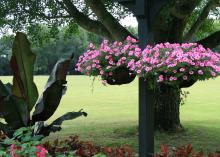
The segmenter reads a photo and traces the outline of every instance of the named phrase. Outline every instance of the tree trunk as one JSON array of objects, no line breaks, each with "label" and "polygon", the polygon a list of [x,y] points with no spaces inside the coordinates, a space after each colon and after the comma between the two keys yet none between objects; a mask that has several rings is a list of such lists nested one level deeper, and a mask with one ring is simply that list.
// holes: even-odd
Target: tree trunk
[{"label": "tree trunk", "polygon": [[155,105],[155,129],[165,131],[176,131],[182,129],[182,127],[180,121],[180,114],[179,109],[181,100],[180,95],[180,89],[176,88],[166,85],[161,85],[157,91],[156,90]]}]

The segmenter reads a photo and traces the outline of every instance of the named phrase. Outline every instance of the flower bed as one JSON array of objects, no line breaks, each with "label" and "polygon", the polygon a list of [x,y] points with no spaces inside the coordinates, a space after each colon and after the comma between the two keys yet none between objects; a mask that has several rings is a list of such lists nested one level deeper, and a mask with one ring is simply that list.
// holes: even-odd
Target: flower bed
[{"label": "flower bed", "polygon": [[159,84],[164,84],[180,88],[184,87],[188,87],[192,85],[199,80],[205,80],[211,78],[217,77],[220,73],[220,54],[214,52],[209,49],[204,48],[203,46],[196,43],[190,43],[176,44],[164,43],[153,46],[148,45],[143,51],[136,45],[137,41],[129,36],[124,43],[120,42],[115,42],[110,45],[108,41],[104,40],[100,47],[101,48],[96,49],[94,45],[90,44],[88,51],[81,56],[80,57],[76,69],[84,74],[91,76],[96,76],[100,75],[104,83],[113,84],[122,84],[129,83],[134,80],[135,76],[144,77],[148,81],[151,88],[155,88]]},{"label": "flower bed", "polygon": [[166,145],[161,145],[161,153],[159,153],[155,154],[155,157],[220,157],[220,152],[218,151],[212,153],[208,153],[207,156],[202,150],[199,152],[194,151],[192,145],[190,144],[186,146],[172,147],[172,149],[168,149],[170,148]]}]

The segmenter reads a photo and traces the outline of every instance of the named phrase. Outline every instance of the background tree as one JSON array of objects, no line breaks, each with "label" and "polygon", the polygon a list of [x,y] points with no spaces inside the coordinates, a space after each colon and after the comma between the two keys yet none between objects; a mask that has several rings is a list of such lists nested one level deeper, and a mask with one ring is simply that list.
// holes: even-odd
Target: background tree
[{"label": "background tree", "polygon": [[[9,35],[5,36],[3,36],[0,40],[0,75],[10,75],[11,73],[11,71],[9,67],[10,67],[9,65],[9,61],[11,49],[12,46],[13,36]],[[7,67],[9,68],[6,68]]]},{"label": "background tree", "polygon": [[[0,3],[0,27],[11,27],[14,31],[19,30],[27,30],[27,27],[30,26],[43,23],[47,23],[47,25],[56,29],[57,26],[68,25],[72,26],[74,22],[81,27],[88,31],[112,40],[124,40],[128,35],[133,36],[128,30],[120,24],[119,20],[130,14],[127,9],[109,0],[41,0],[37,1],[21,0],[2,0]],[[153,44],[161,42],[188,42],[190,41],[197,42],[204,45],[205,47],[214,48],[220,43],[220,28],[216,29],[212,28],[212,25],[215,20],[213,18],[219,18],[219,0],[167,0],[159,11],[156,13],[155,18],[150,21],[150,28],[154,33],[151,39],[151,43]],[[156,128],[159,128],[167,130],[181,128],[179,116],[179,110],[180,92],[173,89],[169,89],[173,99],[168,101],[169,97],[165,96],[164,90],[158,87],[155,111],[156,119],[155,124]],[[150,1],[153,6],[155,1]],[[169,104],[163,103],[165,102],[169,102]]]},{"label": "background tree", "polygon": [[[98,45],[102,39],[98,36],[82,29],[77,26],[70,27],[68,26],[56,28],[45,26],[47,25],[36,25],[27,27],[27,33],[33,47],[33,51],[37,54],[37,58],[35,68],[35,75],[47,75],[51,72],[54,65],[60,57],[66,58],[70,56],[74,51],[75,55],[75,59],[72,62],[71,68],[69,70],[69,74],[79,74],[79,72],[76,72],[74,67],[78,57],[84,52],[90,40]],[[11,75],[10,68],[4,68],[9,67],[9,63],[12,45],[11,44],[14,38],[14,35],[4,35],[0,40],[0,75]]]}]

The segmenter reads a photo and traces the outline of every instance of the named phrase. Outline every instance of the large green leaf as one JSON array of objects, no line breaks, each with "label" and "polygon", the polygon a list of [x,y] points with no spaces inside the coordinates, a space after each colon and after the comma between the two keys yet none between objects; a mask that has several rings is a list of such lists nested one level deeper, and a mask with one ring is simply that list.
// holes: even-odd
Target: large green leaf
[{"label": "large green leaf", "polygon": [[35,123],[34,130],[34,134],[39,135],[49,136],[51,132],[56,132],[61,130],[62,129],[61,126],[64,121],[71,120],[75,119],[81,116],[87,116],[87,113],[82,111],[81,109],[80,111],[76,112],[69,112],[65,114],[58,118],[49,125],[44,125],[44,122],[43,121],[37,122]]},{"label": "large green leaf", "polygon": [[56,64],[51,74],[45,87],[44,91],[40,97],[36,105],[35,110],[32,117],[32,121],[34,122],[41,121],[45,121],[49,119],[54,113],[59,105],[61,99],[66,90],[66,88],[65,84],[67,83],[66,80],[66,76],[73,56],[72,56],[68,59],[60,59]]},{"label": "large green leaf", "polygon": [[28,125],[29,117],[29,113],[27,107],[27,106],[23,100],[24,99],[17,98],[10,93],[10,89],[0,81],[0,113],[4,118],[8,125],[14,129],[16,129],[23,126],[27,126]]},{"label": "large green leaf", "polygon": [[38,98],[38,93],[37,88],[34,82],[33,81],[33,75],[34,65],[36,57],[34,53],[31,51],[30,44],[25,34],[18,32],[16,35],[15,39],[13,44],[11,61],[10,62],[14,77],[13,78],[13,82],[12,93],[13,95],[22,99],[26,102],[28,109],[28,111],[31,111],[36,102]]}]

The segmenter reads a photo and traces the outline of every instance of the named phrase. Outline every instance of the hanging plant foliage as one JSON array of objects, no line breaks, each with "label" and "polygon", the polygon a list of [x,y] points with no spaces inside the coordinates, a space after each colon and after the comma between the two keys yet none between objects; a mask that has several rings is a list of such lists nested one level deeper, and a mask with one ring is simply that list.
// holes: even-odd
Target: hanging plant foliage
[{"label": "hanging plant foliage", "polygon": [[89,49],[79,58],[76,69],[84,74],[91,76],[96,76],[100,75],[104,83],[107,83],[111,85],[117,85],[126,84],[132,82],[136,76],[145,78],[148,83],[150,88],[155,88],[159,85],[166,85],[178,88],[184,88],[189,87],[199,80],[205,80],[216,77],[220,74],[220,54],[216,53],[209,49],[204,48],[203,46],[196,43],[187,43],[179,44],[163,43],[152,46],[148,45],[143,51],[139,48],[135,39],[128,37],[124,43],[120,42],[115,42],[111,44],[105,39],[98,49],[92,44],[89,45]]}]

